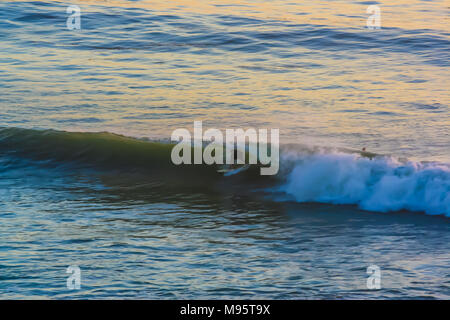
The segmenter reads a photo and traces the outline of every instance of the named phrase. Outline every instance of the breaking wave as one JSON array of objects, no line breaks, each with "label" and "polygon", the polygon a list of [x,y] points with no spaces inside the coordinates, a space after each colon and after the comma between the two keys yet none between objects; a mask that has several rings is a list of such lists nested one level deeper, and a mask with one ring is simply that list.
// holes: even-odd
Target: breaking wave
[{"label": "breaking wave", "polygon": [[0,128],[0,147],[1,157],[16,157],[36,160],[61,166],[68,165],[87,166],[104,170],[134,171],[143,179],[159,177],[165,184],[177,183],[187,188],[193,185],[207,190],[213,185],[226,183],[233,190],[268,190],[270,194],[282,194],[284,199],[290,201],[356,205],[365,210],[382,212],[406,210],[422,212],[450,217],[450,165],[446,163],[409,161],[386,156],[332,148],[315,148],[297,145],[286,145],[281,147],[280,172],[275,176],[260,176],[259,166],[254,166],[248,170],[230,177],[225,177],[218,173],[216,166],[200,165],[185,165],[177,166],[171,163],[170,155],[173,145],[169,144],[132,138],[105,132],[101,133],[87,133],[11,128]]},{"label": "breaking wave", "polygon": [[355,204],[364,210],[384,212],[404,210],[425,212],[429,214],[443,214],[450,217],[450,165],[442,163],[403,161],[391,157],[379,156],[372,158],[362,157],[358,154],[336,153],[322,153],[305,155],[285,156],[284,161],[293,162],[286,175],[286,182],[276,189],[291,196],[297,202],[316,202],[338,204]]}]

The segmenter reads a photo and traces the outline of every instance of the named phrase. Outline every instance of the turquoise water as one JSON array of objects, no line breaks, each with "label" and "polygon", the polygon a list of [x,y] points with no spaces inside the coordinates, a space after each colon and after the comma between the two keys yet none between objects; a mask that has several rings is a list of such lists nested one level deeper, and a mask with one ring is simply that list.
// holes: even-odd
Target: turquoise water
[{"label": "turquoise water", "polygon": [[[367,2],[319,1],[312,4],[296,4],[286,1],[262,2],[229,2],[89,1],[80,1],[82,30],[66,30],[67,2],[1,1],[0,10],[0,298],[23,298],[228,298],[269,299],[326,298],[449,298],[450,135],[449,98],[448,94],[450,33],[448,26],[448,7],[440,1],[377,2],[382,11],[382,29],[366,29]],[[172,166],[167,141],[174,129],[184,127],[192,130],[194,120],[202,120],[205,128],[279,128],[282,147],[280,174],[262,178],[255,169],[227,178],[216,173],[214,166]],[[79,265],[82,275],[80,291],[66,288],[68,265]],[[381,268],[381,290],[368,290],[366,268],[374,264]],[[380,156],[370,160],[353,151],[364,147]]]}]

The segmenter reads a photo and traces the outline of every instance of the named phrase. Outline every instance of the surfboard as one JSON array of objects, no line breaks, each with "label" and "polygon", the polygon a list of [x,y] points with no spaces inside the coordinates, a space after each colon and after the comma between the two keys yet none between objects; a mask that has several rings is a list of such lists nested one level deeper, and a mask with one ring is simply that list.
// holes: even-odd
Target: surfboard
[{"label": "surfboard", "polygon": [[243,171],[247,170],[250,166],[249,164],[246,164],[239,167],[225,167],[216,171],[219,173],[221,173],[225,176],[229,176],[234,175]]}]

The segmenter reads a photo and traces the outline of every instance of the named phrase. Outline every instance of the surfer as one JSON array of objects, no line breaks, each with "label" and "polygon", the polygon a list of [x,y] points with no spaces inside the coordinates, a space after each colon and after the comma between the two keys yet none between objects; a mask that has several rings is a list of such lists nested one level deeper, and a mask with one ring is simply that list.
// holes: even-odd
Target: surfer
[{"label": "surfer", "polygon": [[[237,149],[234,149],[233,153],[233,157],[232,162],[231,164],[227,164],[227,167],[230,169],[234,169],[238,168],[243,165],[242,164],[238,164],[238,161],[240,153]],[[245,162],[245,159],[244,160]]]},{"label": "surfer", "polygon": [[234,149],[234,153],[233,164],[237,164],[238,158],[238,150],[236,149]]},{"label": "surfer", "polygon": [[376,155],[375,153],[369,152],[367,151],[366,147],[363,147],[360,154],[361,154],[361,156],[368,158],[372,160],[372,159],[377,156]]},{"label": "surfer", "polygon": [[[245,156],[244,154],[242,158],[241,155],[243,154],[236,149],[233,150],[233,154],[232,163],[230,164],[225,164],[219,167],[218,171],[216,172],[223,173],[226,175],[232,175],[248,168],[250,164],[245,164]],[[241,157],[243,161],[244,159],[244,164],[239,164],[238,161]]]}]

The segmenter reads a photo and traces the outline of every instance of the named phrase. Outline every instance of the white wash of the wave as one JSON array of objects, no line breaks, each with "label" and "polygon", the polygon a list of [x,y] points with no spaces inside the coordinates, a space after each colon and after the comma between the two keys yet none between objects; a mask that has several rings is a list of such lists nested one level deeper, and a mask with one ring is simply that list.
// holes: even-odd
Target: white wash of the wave
[{"label": "white wash of the wave", "polygon": [[373,159],[362,157],[358,154],[337,153],[323,153],[303,155],[285,155],[283,160],[290,162],[294,161],[293,167],[287,174],[287,182],[283,184],[279,190],[292,196],[297,202],[318,202],[338,204],[356,204],[364,210],[382,212],[403,210],[420,211],[430,214],[443,214],[450,217],[450,165],[441,163],[402,162],[392,157],[377,157]]}]

